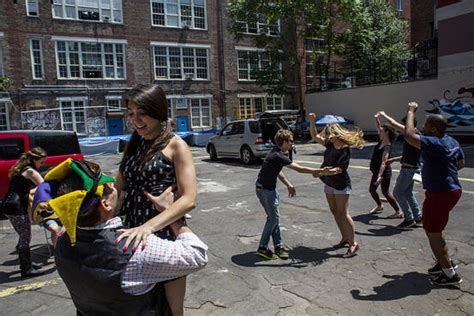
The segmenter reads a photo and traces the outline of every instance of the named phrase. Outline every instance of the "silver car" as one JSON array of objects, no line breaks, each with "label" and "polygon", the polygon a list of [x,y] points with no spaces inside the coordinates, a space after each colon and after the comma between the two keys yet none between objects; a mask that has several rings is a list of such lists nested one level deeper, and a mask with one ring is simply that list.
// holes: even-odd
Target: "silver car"
[{"label": "silver car", "polygon": [[277,131],[282,128],[288,129],[286,124],[281,118],[272,118],[262,119],[253,119],[233,121],[224,126],[224,128],[214,136],[209,139],[206,148],[211,160],[216,160],[220,157],[240,158],[246,164],[252,164],[257,158],[264,158],[269,151],[275,146],[274,141],[274,137]]}]

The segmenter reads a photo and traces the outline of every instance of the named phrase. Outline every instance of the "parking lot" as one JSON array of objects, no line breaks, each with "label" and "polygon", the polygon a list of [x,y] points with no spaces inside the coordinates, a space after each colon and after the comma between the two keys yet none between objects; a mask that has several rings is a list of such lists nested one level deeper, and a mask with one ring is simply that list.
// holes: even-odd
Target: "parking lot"
[{"label": "parking lot", "polygon": [[[356,225],[356,237],[362,247],[357,256],[350,259],[340,258],[345,250],[332,248],[340,239],[336,226],[327,206],[321,181],[309,175],[299,174],[288,169],[285,173],[297,189],[297,195],[291,199],[287,196],[285,187],[280,184],[282,236],[287,246],[291,248],[290,260],[263,261],[254,255],[265,219],[264,212],[255,195],[254,183],[261,164],[246,166],[236,159],[223,159],[213,162],[203,148],[192,148],[198,181],[198,199],[196,209],[191,212],[190,226],[209,245],[209,264],[204,270],[189,276],[185,306],[188,315],[398,315],[474,315],[474,241],[472,233],[474,218],[474,145],[465,145],[466,167],[460,173],[464,193],[458,205],[452,213],[446,234],[450,251],[464,280],[459,288],[437,288],[430,285],[427,270],[433,263],[428,242],[421,227],[402,232],[394,228],[401,220],[385,218],[393,212],[387,203],[384,211],[376,215],[367,214],[374,204],[367,189],[371,175],[368,168],[372,145],[361,151],[354,150],[349,171],[354,186],[349,205]],[[33,230],[32,247],[35,259],[45,262],[47,274],[33,279],[20,279],[15,250],[17,236],[7,221],[0,221],[0,285],[1,315],[75,315],[75,310],[66,288],[55,270],[52,258],[48,258],[43,230],[36,226]],[[294,160],[303,165],[316,167],[321,163],[323,147],[313,144],[298,144]],[[120,154],[88,158],[101,164],[104,171],[114,174],[117,170]],[[419,202],[423,200],[423,188],[417,183],[415,189]],[[397,175],[399,165],[394,165],[394,179]]]}]

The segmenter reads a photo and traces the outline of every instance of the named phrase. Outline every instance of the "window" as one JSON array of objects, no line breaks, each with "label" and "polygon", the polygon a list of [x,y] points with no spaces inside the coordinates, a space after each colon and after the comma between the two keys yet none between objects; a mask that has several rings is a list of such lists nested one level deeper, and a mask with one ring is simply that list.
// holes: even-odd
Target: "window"
[{"label": "window", "polygon": [[122,0],[53,0],[53,17],[57,18],[90,21],[98,21],[106,23],[122,23],[123,19]]},{"label": "window", "polygon": [[123,108],[122,107],[122,96],[106,96],[107,108],[107,110],[112,111],[120,111],[125,109]]},{"label": "window", "polygon": [[396,7],[397,11],[403,13],[403,0],[397,0],[396,3]]},{"label": "window", "polygon": [[211,108],[210,110],[211,104],[210,99],[206,98],[194,98],[190,100],[191,108],[191,119],[192,127],[194,128],[211,127]]},{"label": "window", "polygon": [[255,109],[256,108],[252,107],[252,99],[250,98],[240,98],[239,101],[239,107],[240,119],[244,119],[253,118],[255,114]]},{"label": "window", "polygon": [[263,112],[269,110],[276,110],[283,109],[283,97],[272,97],[254,96],[248,95],[250,96],[243,96],[239,97],[239,119],[249,119],[255,117],[256,113]]},{"label": "window", "polygon": [[206,29],[206,11],[205,0],[151,0],[152,24],[154,26],[174,27],[196,29]]},{"label": "window", "polygon": [[9,101],[4,101],[0,100],[0,130],[9,130],[9,120],[8,105]]},{"label": "window", "polygon": [[19,158],[25,151],[24,139],[22,138],[7,138],[3,139],[0,139],[0,159],[3,160],[12,160],[19,159]]},{"label": "window", "polygon": [[283,101],[282,97],[267,97],[267,110],[279,110],[283,109]]},{"label": "window", "polygon": [[39,13],[38,0],[26,0],[27,17],[28,16],[33,16],[38,17],[39,15]]},{"label": "window", "polygon": [[257,34],[264,34],[272,36],[278,36],[280,33],[280,20],[273,24],[269,24],[269,20],[262,16],[258,16],[255,22],[247,22],[243,21],[239,22],[241,31],[243,33],[252,35]]},{"label": "window", "polygon": [[[267,53],[263,51],[251,50],[237,50],[238,80],[242,80],[253,81],[257,79],[256,72],[265,69],[271,65],[271,61]],[[281,64],[280,67],[281,70]]]},{"label": "window", "polygon": [[56,54],[58,79],[99,79],[126,79],[125,68],[125,57],[124,55],[125,45],[116,43],[83,42],[73,41],[56,41]]},{"label": "window", "polygon": [[32,75],[33,79],[43,79],[44,73],[43,66],[43,62],[42,45],[41,40],[37,39],[31,39],[30,42],[31,66],[32,64]]},{"label": "window", "polygon": [[85,107],[87,102],[87,98],[82,98],[63,98],[58,100],[61,111],[62,126],[63,130],[74,131],[78,133],[86,133],[85,125],[86,117],[85,111]]},{"label": "window", "polygon": [[3,46],[3,42],[1,36],[0,38],[0,77],[1,77],[5,76],[4,61]]},{"label": "window", "polygon": [[205,80],[209,79],[208,68],[208,48],[165,46],[158,46],[153,46],[155,74],[155,79],[188,80],[198,79]]}]

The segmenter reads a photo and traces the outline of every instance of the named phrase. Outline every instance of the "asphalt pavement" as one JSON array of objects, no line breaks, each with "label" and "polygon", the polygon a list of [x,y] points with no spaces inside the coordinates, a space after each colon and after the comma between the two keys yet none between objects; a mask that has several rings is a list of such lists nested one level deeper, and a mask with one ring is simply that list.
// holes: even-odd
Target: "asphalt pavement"
[{"label": "asphalt pavement", "polygon": [[[239,160],[227,159],[211,162],[203,148],[192,148],[198,179],[198,202],[188,223],[209,247],[209,265],[204,269],[189,276],[185,305],[187,315],[474,315],[474,309],[474,249],[473,226],[474,218],[474,145],[465,145],[466,168],[460,171],[463,196],[451,215],[445,234],[451,254],[464,281],[459,287],[435,287],[430,284],[427,270],[434,263],[428,242],[421,227],[403,231],[394,228],[401,220],[387,218],[393,211],[386,202],[381,213],[373,215],[367,213],[375,205],[367,190],[371,174],[368,168],[372,148],[369,144],[363,151],[354,150],[349,171],[353,182],[353,189],[350,201],[350,212],[355,222],[356,236],[361,248],[357,256],[349,259],[341,258],[346,250],[331,248],[341,239],[325,199],[321,180],[286,169],[287,176],[296,187],[297,195],[289,199],[285,187],[279,184],[281,199],[281,229],[284,242],[290,249],[290,260],[262,261],[255,253],[265,220],[264,212],[255,195],[254,183],[261,164],[243,166]],[[32,242],[33,258],[44,263],[47,274],[36,278],[20,279],[15,248],[17,236],[8,221],[0,221],[0,315],[75,315],[75,309],[65,286],[55,270],[53,257],[49,257],[43,229],[34,225]],[[323,147],[313,144],[298,144],[294,160],[303,165],[317,167],[322,161]],[[120,155],[103,155],[88,158],[101,164],[104,171],[114,174],[117,170]],[[416,184],[414,190],[421,204],[424,193],[420,184]],[[400,166],[394,165],[394,179]]]}]

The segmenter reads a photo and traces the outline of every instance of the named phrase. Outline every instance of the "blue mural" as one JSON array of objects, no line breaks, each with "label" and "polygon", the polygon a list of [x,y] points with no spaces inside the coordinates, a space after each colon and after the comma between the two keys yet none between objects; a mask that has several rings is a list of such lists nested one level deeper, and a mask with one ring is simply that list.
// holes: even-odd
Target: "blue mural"
[{"label": "blue mural", "polygon": [[425,112],[436,114],[441,114],[447,118],[450,127],[459,127],[474,126],[474,88],[466,88],[462,87],[457,92],[458,96],[453,98],[447,96],[451,93],[450,89],[445,91],[442,99],[435,99],[429,102],[433,107]]}]

